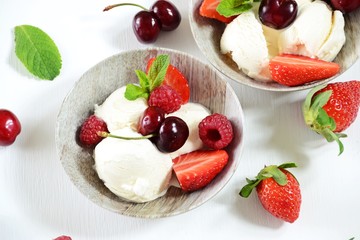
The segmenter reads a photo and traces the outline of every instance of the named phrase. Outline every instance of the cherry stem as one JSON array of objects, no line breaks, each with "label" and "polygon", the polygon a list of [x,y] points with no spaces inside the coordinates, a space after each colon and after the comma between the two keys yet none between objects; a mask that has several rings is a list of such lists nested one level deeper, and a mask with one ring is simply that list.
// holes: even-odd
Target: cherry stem
[{"label": "cherry stem", "polygon": [[143,9],[144,10],[149,10],[144,7],[138,4],[132,3],[119,3],[121,4],[116,4],[110,5],[104,8],[103,11],[107,11],[112,9],[113,8],[121,6],[135,6]]},{"label": "cherry stem", "polygon": [[109,137],[121,139],[128,140],[137,140],[148,139],[153,137],[157,135],[155,134],[149,134],[144,136],[136,137],[127,137],[115,135],[111,134],[112,133],[105,132],[101,131],[103,132],[98,132],[98,134],[99,136],[104,138]]}]

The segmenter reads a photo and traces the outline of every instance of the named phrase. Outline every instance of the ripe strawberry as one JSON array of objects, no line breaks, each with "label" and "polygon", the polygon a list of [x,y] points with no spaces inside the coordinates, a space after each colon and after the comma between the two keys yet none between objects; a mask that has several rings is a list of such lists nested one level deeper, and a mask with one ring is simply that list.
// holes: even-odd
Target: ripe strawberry
[{"label": "ripe strawberry", "polygon": [[99,135],[99,132],[108,132],[107,126],[105,122],[101,119],[95,116],[96,115],[92,115],[86,119],[83,123],[80,129],[79,136],[79,140],[81,144],[85,147],[90,147],[88,148],[96,147],[94,146],[100,142],[104,138]]},{"label": "ripe strawberry", "polygon": [[181,155],[173,160],[173,169],[175,173],[182,190],[187,191],[195,191],[200,189],[204,187],[210,183],[222,170],[228,162],[228,153],[224,150],[198,150],[185,154]]},{"label": "ripe strawberry", "polygon": [[165,111],[166,114],[171,113],[176,111],[181,108],[181,103],[182,101],[180,96],[179,95],[174,89],[167,85],[161,85],[153,90],[150,95],[148,102],[149,106],[155,106],[159,107]]},{"label": "ripe strawberry", "polygon": [[225,23],[229,23],[235,18],[233,17],[227,17],[220,15],[216,9],[219,4],[221,0],[204,0],[201,5],[199,10],[199,14],[204,17],[216,19],[217,20]]},{"label": "ripe strawberry", "polygon": [[256,188],[257,194],[260,201],[265,209],[274,216],[292,224],[299,217],[301,202],[301,193],[298,181],[290,172],[284,169],[285,168],[297,167],[294,163],[286,163],[279,166],[272,165],[266,167],[260,171],[255,180],[251,180],[247,179],[248,184],[241,189],[240,194],[243,197],[248,197],[254,188]]},{"label": "ripe strawberry", "polygon": [[337,63],[329,62],[302,56],[286,54],[282,54],[284,55],[277,56],[271,59],[269,63],[269,69],[273,80],[281,84],[288,86],[295,86],[331,77],[335,75],[339,72],[340,68]]},{"label": "ripe strawberry", "polygon": [[[190,97],[190,90],[187,79],[186,78],[176,67],[170,64],[167,69],[166,74],[162,83],[163,85],[167,85],[171,87],[176,91],[177,91],[180,96],[182,100],[182,104],[184,104],[188,102]],[[149,71],[150,67],[155,59],[156,58],[152,58],[148,61],[147,68],[147,72]]]},{"label": "ripe strawberry", "polygon": [[309,92],[303,105],[304,122],[312,129],[326,138],[328,142],[335,141],[338,143],[340,151],[339,155],[343,152],[344,148],[339,138],[347,136],[341,132],[349,127],[356,119],[360,103],[360,81],[352,80],[354,81],[332,83],[327,85],[328,86],[323,85],[316,87]]},{"label": "ripe strawberry", "polygon": [[68,236],[66,236],[62,235],[64,236],[60,236],[54,239],[55,240],[72,240],[72,238]]},{"label": "ripe strawberry", "polygon": [[227,117],[221,114],[216,113],[206,117],[200,122],[198,126],[199,130],[199,136],[205,145],[211,148],[216,149],[221,149],[226,147],[232,141],[233,137],[233,130],[231,122],[227,118]]}]

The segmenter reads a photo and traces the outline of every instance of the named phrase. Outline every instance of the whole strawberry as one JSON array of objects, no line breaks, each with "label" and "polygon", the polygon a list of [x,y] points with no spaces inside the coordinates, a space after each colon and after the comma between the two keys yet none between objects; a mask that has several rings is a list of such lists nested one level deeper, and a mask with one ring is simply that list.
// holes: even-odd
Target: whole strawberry
[{"label": "whole strawberry", "polygon": [[240,192],[240,196],[247,198],[255,187],[256,189],[259,200],[265,209],[274,216],[292,224],[299,217],[301,202],[301,193],[299,184],[296,178],[288,171],[284,168],[289,168],[296,167],[296,163],[286,163],[278,166],[273,165],[267,166],[261,170],[254,180],[247,179],[248,184],[243,187]]},{"label": "whole strawberry", "polygon": [[94,115],[92,115],[86,119],[83,123],[80,129],[79,136],[79,140],[81,144],[85,147],[87,147],[91,148],[98,144],[103,138],[99,133],[104,132],[108,132],[107,126],[105,122],[101,119]]},{"label": "whole strawberry", "polygon": [[354,81],[332,83],[325,86],[324,85],[316,87],[309,92],[303,105],[303,109],[304,121],[311,129],[325,137],[328,142],[335,141],[339,144],[339,155],[343,152],[344,148],[340,138],[347,136],[341,132],[347,129],[356,119],[360,103],[360,81],[352,80]]}]

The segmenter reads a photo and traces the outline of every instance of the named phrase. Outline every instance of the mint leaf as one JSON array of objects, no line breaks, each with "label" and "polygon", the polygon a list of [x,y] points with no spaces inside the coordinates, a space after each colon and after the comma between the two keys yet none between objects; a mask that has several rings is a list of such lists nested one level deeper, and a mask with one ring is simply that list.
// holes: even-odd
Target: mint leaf
[{"label": "mint leaf", "polygon": [[60,74],[60,70],[62,66],[62,62],[60,54],[58,48],[54,42],[45,32],[38,28],[30,25],[22,25],[20,26],[16,26],[14,31],[15,37],[15,52],[17,56],[30,73],[34,74],[33,75],[45,80],[52,80]]},{"label": "mint leaf", "polygon": [[253,5],[251,5],[255,2],[259,2],[261,0],[221,0],[219,4],[216,9],[219,14],[224,16],[227,17],[235,16],[248,11],[251,9],[252,9]]},{"label": "mint leaf", "polygon": [[170,63],[169,56],[167,55],[159,55],[154,61],[151,66],[149,70],[148,77],[150,83],[150,87],[149,92],[153,91],[156,87],[160,86],[164,79],[169,65]]},{"label": "mint leaf", "polygon": [[132,84],[128,84],[126,88],[125,94],[125,98],[129,100],[134,100],[141,97],[148,99],[151,92],[157,87],[161,85],[165,77],[168,67],[170,63],[169,56],[167,55],[160,55],[155,58],[150,67],[148,74],[140,70],[134,70],[138,78],[140,86]]},{"label": "mint leaf", "polygon": [[139,86],[132,84],[127,84],[124,96],[125,96],[126,99],[131,100],[135,100],[140,97],[147,99],[149,94],[148,93],[146,90]]}]

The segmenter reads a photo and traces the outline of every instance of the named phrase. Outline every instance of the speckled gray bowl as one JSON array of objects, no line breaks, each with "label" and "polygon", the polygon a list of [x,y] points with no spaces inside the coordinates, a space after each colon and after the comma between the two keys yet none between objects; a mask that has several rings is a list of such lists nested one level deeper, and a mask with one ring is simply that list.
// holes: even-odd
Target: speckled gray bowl
[{"label": "speckled gray bowl", "polygon": [[360,9],[357,10],[349,14],[345,15],[345,23],[346,43],[334,61],[340,65],[341,69],[340,73],[334,77],[299,86],[289,87],[274,82],[272,83],[266,83],[254,80],[250,78],[240,71],[235,63],[231,59],[220,52],[220,40],[226,25],[218,21],[200,16],[198,11],[203,0],[189,0],[189,19],[192,32],[195,40],[198,46],[204,55],[208,60],[216,69],[229,78],[235,81],[245,85],[260,89],[272,91],[297,91],[311,88],[315,86],[329,82],[348,69],[358,58],[360,54]]},{"label": "speckled gray bowl", "polygon": [[[74,184],[84,195],[97,204],[109,210],[129,216],[151,218],[170,216],[186,212],[199,206],[209,200],[223,188],[237,169],[243,147],[243,124],[244,118],[242,108],[236,95],[230,86],[214,69],[187,54],[167,49],[151,48],[153,49],[127,51],[105,59],[87,71],[77,82],[65,99],[58,114],[56,129],[56,147],[62,164],[66,172]],[[125,202],[121,200],[106,188],[93,168],[94,162],[91,151],[81,148],[76,141],[76,134],[79,127],[94,109],[94,104],[102,103],[114,90],[128,83],[138,82],[134,69],[144,69],[148,60],[160,54],[169,54],[172,63],[188,78],[191,92],[190,101],[201,103],[212,111],[224,114],[230,119],[234,127],[234,139],[227,149],[229,156],[229,163],[221,173],[205,188],[199,191],[191,193],[185,193],[176,187],[171,187],[165,196],[151,202],[140,204]]]}]

